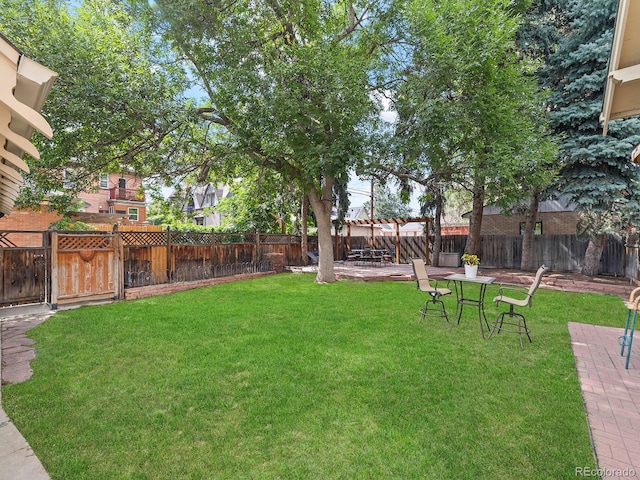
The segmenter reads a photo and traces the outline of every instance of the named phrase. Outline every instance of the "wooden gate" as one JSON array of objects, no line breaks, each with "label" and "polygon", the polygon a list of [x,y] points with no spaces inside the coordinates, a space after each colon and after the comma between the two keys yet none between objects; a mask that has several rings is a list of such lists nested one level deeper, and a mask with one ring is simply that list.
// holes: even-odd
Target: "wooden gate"
[{"label": "wooden gate", "polygon": [[122,249],[119,235],[111,232],[65,233],[52,232],[51,241],[52,276],[51,295],[51,306],[55,309],[60,304],[109,299],[119,299],[123,290],[121,269]]},{"label": "wooden gate", "polygon": [[43,303],[48,301],[47,295],[48,291],[48,272],[46,256],[48,252],[46,244],[46,236],[39,232],[9,231],[0,231],[0,307],[33,303]]}]

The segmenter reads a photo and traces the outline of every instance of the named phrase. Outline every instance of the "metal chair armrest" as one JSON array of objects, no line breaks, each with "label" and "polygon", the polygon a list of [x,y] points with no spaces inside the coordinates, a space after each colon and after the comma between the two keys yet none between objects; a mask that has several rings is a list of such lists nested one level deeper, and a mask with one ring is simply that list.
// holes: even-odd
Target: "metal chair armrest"
[{"label": "metal chair armrest", "polygon": [[527,294],[530,287],[522,285],[504,283],[499,285],[498,295],[503,295],[503,291],[511,291],[523,294]]},{"label": "metal chair armrest", "polygon": [[[442,288],[445,281],[445,277],[443,276],[437,277],[439,276],[429,276],[429,280],[434,282],[434,288],[438,288],[438,283],[440,283]],[[446,287],[448,288],[450,281],[446,279]]]},{"label": "metal chair armrest", "polygon": [[629,299],[629,303],[638,303],[640,300],[640,287],[636,287],[631,293]]}]

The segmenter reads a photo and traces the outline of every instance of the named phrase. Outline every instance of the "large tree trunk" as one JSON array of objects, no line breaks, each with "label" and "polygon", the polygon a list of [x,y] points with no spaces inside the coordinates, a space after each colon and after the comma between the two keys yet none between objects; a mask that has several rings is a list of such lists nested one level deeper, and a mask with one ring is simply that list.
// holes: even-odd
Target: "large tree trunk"
[{"label": "large tree trunk", "polygon": [[443,198],[439,190],[437,195],[436,202],[435,218],[433,223],[434,241],[432,262],[432,266],[439,267],[439,255],[441,251],[442,247],[442,242],[441,221],[443,206]]},{"label": "large tree trunk", "polygon": [[585,263],[581,273],[588,276],[595,276],[599,273],[600,260],[605,247],[606,235],[598,235],[598,236],[590,238],[588,246],[585,255]]},{"label": "large tree trunk", "polygon": [[308,211],[308,198],[306,194],[303,193],[301,203],[301,260],[303,265],[306,265],[308,262],[308,258],[307,254],[308,248],[308,227],[307,223]]},{"label": "large tree trunk", "polygon": [[533,263],[535,259],[534,254],[535,225],[536,223],[539,204],[539,193],[534,193],[530,200],[529,207],[525,222],[525,229],[522,241],[522,253],[520,269],[526,271],[531,271],[537,268]]},{"label": "large tree trunk", "polygon": [[308,193],[310,202],[316,218],[318,233],[318,270],[315,283],[331,283],[336,281],[334,266],[334,260],[333,243],[331,233],[331,218],[333,191],[333,179],[329,177],[324,177],[321,195],[313,188]]},{"label": "large tree trunk", "polygon": [[472,212],[469,224],[469,231],[466,248],[464,253],[479,255],[480,245],[480,237],[484,203],[484,186],[478,183],[477,183],[473,190],[472,205]]}]

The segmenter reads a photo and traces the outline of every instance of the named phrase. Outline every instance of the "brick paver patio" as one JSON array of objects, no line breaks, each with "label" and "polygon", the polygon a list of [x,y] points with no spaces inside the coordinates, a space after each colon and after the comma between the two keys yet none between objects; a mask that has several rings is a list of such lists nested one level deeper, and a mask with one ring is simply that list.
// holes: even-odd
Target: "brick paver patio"
[{"label": "brick paver patio", "polygon": [[[640,478],[640,353],[635,348],[631,353],[629,369],[625,369],[625,357],[621,357],[618,339],[624,329],[569,322],[568,326],[590,430],[600,476],[607,479],[621,479]],[[576,470],[576,476],[595,476],[588,472]],[[624,313],[622,307],[620,314]]]}]

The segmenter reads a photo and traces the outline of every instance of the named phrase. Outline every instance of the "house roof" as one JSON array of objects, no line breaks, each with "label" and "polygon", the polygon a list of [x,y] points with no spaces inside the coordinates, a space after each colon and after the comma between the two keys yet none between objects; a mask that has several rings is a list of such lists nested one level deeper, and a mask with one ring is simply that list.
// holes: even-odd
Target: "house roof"
[{"label": "house roof", "polygon": [[194,204],[194,208],[199,209],[204,207],[204,201],[206,197],[207,193],[211,192],[214,189],[210,183],[209,184],[198,186],[193,187],[192,192],[193,200]]},{"label": "house roof", "polygon": [[623,118],[640,114],[640,30],[637,26],[640,22],[640,3],[636,0],[619,0],[618,10],[610,59],[605,93],[600,120],[603,124],[603,135],[607,135],[608,121]]},{"label": "house roof", "polygon": [[[232,196],[229,186],[225,185],[220,187],[216,187],[211,183],[206,183],[208,184],[195,186],[188,186],[193,203],[193,207],[196,209],[201,209],[208,207],[215,206],[219,199]],[[212,195],[212,200],[211,204],[207,204],[207,195]]]},{"label": "house roof", "polygon": [[23,183],[22,172],[29,173],[29,168],[21,157],[26,153],[35,158],[40,158],[38,151],[30,141],[33,131],[37,130],[50,139],[54,135],[51,128],[40,112],[56,77],[56,73],[26,57],[0,33],[0,216],[10,213]]},{"label": "house roof", "polygon": [[[538,209],[538,213],[548,213],[571,212],[576,211],[576,204],[571,202],[567,197],[561,197],[557,199],[540,202]],[[494,205],[488,205],[483,208],[483,215],[501,215],[505,213],[505,209]],[[471,217],[472,212],[468,212],[462,215],[463,218],[467,218]],[[517,210],[514,206],[508,214],[513,214],[517,213]]]}]

